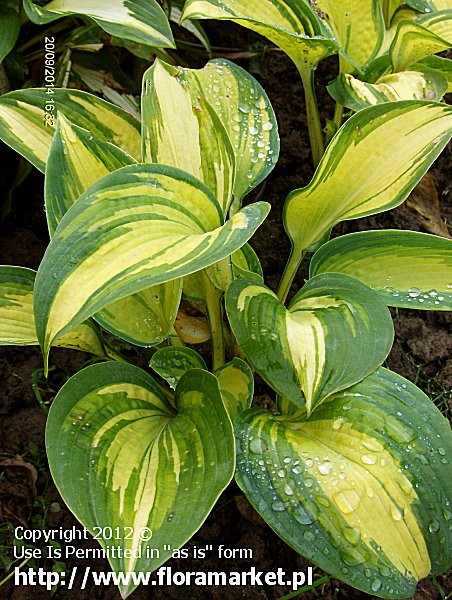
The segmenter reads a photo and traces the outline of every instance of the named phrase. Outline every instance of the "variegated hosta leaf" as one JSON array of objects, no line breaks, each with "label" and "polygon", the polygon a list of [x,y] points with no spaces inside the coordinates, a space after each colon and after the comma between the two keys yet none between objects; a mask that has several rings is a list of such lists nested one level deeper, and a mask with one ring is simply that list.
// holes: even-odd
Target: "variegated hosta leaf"
[{"label": "variegated hosta leaf", "polygon": [[402,71],[407,69],[411,65],[432,54],[435,54],[452,47],[452,10],[445,10],[427,15],[416,22],[408,20],[404,20],[399,23],[396,34],[390,48],[390,56],[392,65],[394,71]]},{"label": "variegated hosta leaf", "polygon": [[452,61],[449,59],[433,55],[425,58],[421,61],[412,66],[411,68],[422,71],[427,70],[430,72],[433,72],[441,76],[446,80],[447,84],[447,91],[448,93],[452,92]]},{"label": "variegated hosta leaf", "polygon": [[[52,404],[47,424],[46,443],[51,473],[60,493],[70,509],[90,532],[110,526],[122,533],[116,540],[98,539],[104,548],[119,547],[124,551],[122,557],[112,556],[109,561],[116,572],[151,572],[170,558],[173,551],[185,544],[200,527],[234,473],[234,442],[231,422],[223,405],[216,378],[210,373],[196,369],[185,374],[178,383],[173,406],[150,376],[139,368],[125,364],[106,363],[89,367],[76,374],[62,388]],[[132,582],[119,588],[123,597],[129,595],[137,585]],[[147,548],[155,550],[147,556]]]},{"label": "variegated hosta leaf", "polygon": [[13,48],[19,35],[20,29],[20,0],[3,0],[0,7],[0,29],[2,32],[0,39],[0,64]]},{"label": "variegated hosta leaf", "polygon": [[[134,159],[114,145],[94,138],[89,132],[72,124],[60,113],[46,168],[45,185],[46,211],[49,228],[52,235],[63,216],[78,197],[103,176],[124,166],[135,163]],[[175,280],[139,292],[110,305],[95,315],[95,320],[110,332],[136,345],[143,346],[155,345],[168,337],[176,317],[181,295],[181,280]]]},{"label": "variegated hosta leaf", "polygon": [[355,66],[362,67],[376,55],[384,39],[385,27],[381,0],[347,0],[340,2],[333,0],[317,0],[316,5],[327,14],[327,18],[334,33],[345,54],[352,60],[353,66],[341,57],[341,72],[347,72],[353,70]]},{"label": "variegated hosta leaf", "polygon": [[142,110],[143,120],[143,161],[165,164],[180,168],[193,175],[206,184],[218,200],[225,215],[232,199],[232,190],[234,179],[234,155],[228,135],[217,115],[203,96],[190,84],[183,70],[157,60],[146,73],[143,79]]},{"label": "variegated hosta leaf", "polygon": [[276,416],[265,410],[250,410],[236,420],[237,454],[237,482],[261,516],[294,549],[332,575],[368,593],[387,598],[405,598],[414,594],[416,582],[430,573],[437,574],[447,568],[451,559],[450,525],[451,513],[450,483],[452,475],[448,457],[452,452],[451,428],[431,401],[414,385],[392,372],[381,369],[353,387],[337,394],[313,413],[310,419]]},{"label": "variegated hosta leaf", "polygon": [[192,21],[188,19],[181,23],[182,10],[186,0],[171,0],[169,7],[169,19],[187,30],[195,36],[202,44],[209,55],[211,54],[211,45],[207,34],[202,26],[196,21]]},{"label": "variegated hosta leaf", "polygon": [[16,90],[0,97],[0,139],[17,151],[40,170],[44,171],[56,124],[56,117],[52,116],[53,106],[55,111],[61,110],[72,123],[89,131],[96,138],[102,141],[109,141],[123,149],[135,159],[140,160],[141,152],[140,124],[127,112],[91,94],[72,89],[52,88],[52,95],[44,88]]},{"label": "variegated hosta leaf", "polygon": [[196,178],[178,169],[161,165],[146,164],[129,166],[111,173],[89,188],[66,213],[55,232],[38,271],[35,290],[35,311],[38,336],[45,356],[53,340],[115,301],[155,285],[176,279],[202,269],[230,255],[248,240],[267,215],[269,207],[266,203],[256,203],[243,209],[232,218],[224,223],[220,206],[208,189]]},{"label": "variegated hosta leaf", "polygon": [[114,302],[94,315],[94,319],[104,328],[115,335],[135,345],[143,347],[149,347],[160,343],[170,336],[177,314],[180,303],[182,291],[182,279],[178,278],[167,282],[151,286]]},{"label": "variegated hosta leaf", "polygon": [[337,45],[330,32],[315,12],[308,2],[292,0],[229,0],[188,0],[183,11],[182,19],[216,19],[233,21],[262,35],[284,50],[294,62],[299,70],[307,71],[313,68],[324,58],[337,52]]},{"label": "variegated hosta leaf", "polygon": [[234,422],[238,415],[250,408],[253,399],[254,389],[254,379],[251,370],[247,364],[239,358],[235,357],[228,363],[216,370],[214,374],[218,380],[221,395],[226,408],[232,422]]},{"label": "variegated hosta leaf", "polygon": [[[0,266],[0,345],[39,345],[36,332],[33,305],[33,292],[36,272],[28,268],[13,266]],[[99,332],[93,323],[88,321],[81,324],[55,342],[55,346],[58,346],[75,349],[91,353],[101,357],[106,356]]]},{"label": "variegated hosta leaf", "polygon": [[45,195],[46,215],[51,236],[64,215],[80,195],[99,179],[113,171],[136,162],[131,156],[113,144],[94,137],[89,131],[72,123],[60,112],[48,157],[45,176]]},{"label": "variegated hosta leaf", "polygon": [[383,230],[354,233],[339,237],[323,245],[315,254],[310,264],[310,275],[315,276],[320,273],[335,272],[345,273],[358,279],[376,291],[387,305],[417,309],[452,310],[452,240],[433,235],[409,231],[391,230]]},{"label": "variegated hosta leaf", "polygon": [[157,350],[152,357],[149,366],[169,384],[172,389],[176,389],[177,384],[181,377],[187,372],[192,369],[198,369],[207,370],[206,363],[199,353],[187,347],[167,347]]},{"label": "variegated hosta leaf", "polygon": [[385,102],[411,99],[440,101],[447,90],[447,82],[441,74],[430,71],[410,70],[383,76],[376,84],[365,83],[348,74],[340,74],[327,88],[334,100],[344,106],[356,111],[377,104]]},{"label": "variegated hosta leaf", "polygon": [[380,366],[390,351],[393,339],[392,319],[387,308],[374,292],[354,278],[345,275],[332,273],[320,275],[310,280],[296,295],[287,310],[273,292],[255,280],[237,279],[229,288],[226,295],[226,307],[232,330],[242,350],[258,372],[271,387],[299,406],[306,404],[307,415],[328,396],[357,382]]},{"label": "variegated hosta leaf", "polygon": [[261,264],[257,255],[253,249],[249,244],[246,244],[232,255],[232,269],[234,278],[241,276],[248,277],[252,275],[256,275],[260,281],[263,281],[263,273]]},{"label": "variegated hosta leaf", "polygon": [[203,69],[195,70],[183,69],[182,73],[196,88],[199,94],[205,97],[217,114],[228,134],[235,157],[235,176],[233,193],[234,211],[239,207],[244,196],[261,182],[272,170],[278,159],[280,145],[276,117],[267,95],[256,79],[240,67],[229,61],[222,59],[213,59]]},{"label": "variegated hosta leaf", "polygon": [[404,101],[395,103],[386,103],[366,108],[353,115],[339,130],[330,143],[310,184],[305,188],[292,192],[287,198],[284,209],[284,225],[293,245],[293,251],[296,256],[305,249],[315,246],[330,229],[338,222],[377,213],[394,207],[402,203],[445,146],[452,132],[452,109],[442,104],[422,101]]},{"label": "variegated hosta leaf", "polygon": [[135,0],[131,2],[124,0],[98,0],[94,2],[82,2],[75,0],[52,0],[44,6],[35,3],[31,0],[24,0],[24,9],[31,21],[40,25],[52,22],[64,16],[79,15],[91,18],[110,35],[116,36],[139,43],[157,47],[175,47],[174,41],[168,21],[164,12],[156,0]]}]

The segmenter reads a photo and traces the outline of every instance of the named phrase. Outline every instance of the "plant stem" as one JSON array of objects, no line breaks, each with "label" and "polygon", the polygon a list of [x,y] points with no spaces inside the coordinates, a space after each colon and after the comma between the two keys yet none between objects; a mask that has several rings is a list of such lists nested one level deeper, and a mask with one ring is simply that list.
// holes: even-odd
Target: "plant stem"
[{"label": "plant stem", "polygon": [[314,83],[314,70],[311,68],[299,68],[299,73],[302,80],[305,96],[306,111],[307,117],[309,136],[314,166],[316,168],[324,152],[323,135],[315,92]]},{"label": "plant stem", "polygon": [[[8,580],[12,578],[15,573],[15,569],[9,573],[5,578],[0,581],[0,587],[4,585]],[[20,569],[21,568],[30,561],[30,557],[28,557],[16,568]]]},{"label": "plant stem", "polygon": [[304,256],[304,252],[299,253],[292,251],[280,282],[279,287],[277,294],[279,300],[283,303],[285,303],[287,296],[294,278],[296,274]]},{"label": "plant stem", "polygon": [[221,299],[223,294],[220,290],[216,289],[209,279],[207,275],[203,272],[205,291],[205,295],[207,310],[207,314],[211,331],[212,357],[212,370],[214,371],[220,367],[225,363],[225,351],[223,335],[223,325]]},{"label": "plant stem", "polygon": [[335,109],[334,117],[333,120],[339,130],[340,126],[341,128],[343,115],[344,106],[336,102]]}]

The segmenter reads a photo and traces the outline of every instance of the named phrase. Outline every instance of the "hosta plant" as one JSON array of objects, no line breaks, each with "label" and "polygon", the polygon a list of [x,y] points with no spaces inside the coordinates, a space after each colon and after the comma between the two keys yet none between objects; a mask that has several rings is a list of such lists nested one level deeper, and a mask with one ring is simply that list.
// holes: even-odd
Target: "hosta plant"
[{"label": "hosta plant", "polygon": [[[124,556],[110,561],[116,571],[153,571],[196,532],[233,476],[253,506],[277,533],[298,552],[333,575],[366,592],[393,598],[413,595],[418,579],[441,572],[449,565],[451,544],[450,467],[451,433],[445,419],[418,387],[382,366],[391,348],[394,332],[388,306],[443,310],[452,308],[451,241],[431,235],[399,231],[368,231],[328,240],[333,226],[342,221],[384,211],[401,204],[447,143],[452,129],[452,109],[437,102],[414,100],[368,106],[350,118],[333,137],[309,186],[291,192],[284,206],[284,226],[294,247],[277,293],[266,287],[259,261],[248,241],[269,212],[269,203],[257,202],[242,206],[244,197],[271,172],[280,151],[277,124],[269,99],[257,81],[231,62],[215,59],[199,70],[176,68],[157,60],[143,77],[142,125],[126,112],[84,92],[55,89],[58,117],[55,131],[43,123],[44,89],[21,90],[0,98],[0,137],[45,173],[45,203],[51,241],[37,273],[11,265],[0,269],[0,332],[4,344],[41,344],[46,369],[51,346],[62,345],[90,352],[100,360],[71,377],[52,402],[45,441],[52,475],[68,507],[91,532],[107,526],[120,529]],[[274,392],[274,409],[252,408],[254,369]],[[312,255],[309,279],[285,304],[302,258]],[[206,338],[211,340],[211,372],[192,344]],[[133,348],[151,348],[150,369],[135,365]],[[317,59],[330,51],[330,42],[316,37]],[[198,317],[188,317],[184,308],[187,302],[198,309]],[[152,530],[152,540],[142,538],[143,527]],[[133,592],[133,584],[121,588],[124,597]],[[146,546],[160,550],[148,559]]]}]

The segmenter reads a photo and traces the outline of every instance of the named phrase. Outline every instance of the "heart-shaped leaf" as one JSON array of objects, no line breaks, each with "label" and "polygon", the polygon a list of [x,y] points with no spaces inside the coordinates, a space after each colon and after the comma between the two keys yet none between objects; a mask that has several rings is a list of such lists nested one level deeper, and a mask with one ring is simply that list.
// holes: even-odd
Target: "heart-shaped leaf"
[{"label": "heart-shaped leaf", "polygon": [[158,350],[154,353],[149,364],[152,369],[160,376],[167,381],[171,388],[175,389],[180,378],[187,372],[192,369],[197,369],[208,370],[204,360],[199,353],[187,347],[166,347]]},{"label": "heart-shaped leaf", "polygon": [[407,308],[435,310],[452,310],[452,240],[437,236],[411,231],[389,230],[379,230],[354,233],[338,237],[323,245],[314,255],[310,264],[310,275],[314,276],[320,273],[335,272],[345,273],[358,279],[376,291],[387,305]]},{"label": "heart-shaped leaf", "polygon": [[158,284],[173,280],[202,269],[228,256],[248,240],[267,215],[269,208],[267,203],[256,203],[243,209],[224,224],[221,208],[208,189],[196,178],[178,169],[161,165],[144,164],[125,167],[106,176],[89,188],[65,214],[52,239],[39,268],[35,289],[35,311],[37,332],[45,357],[52,341],[115,301]]},{"label": "heart-shaped leaf", "polygon": [[413,596],[417,581],[430,573],[439,574],[450,565],[451,471],[448,457],[452,451],[452,438],[449,425],[431,401],[414,385],[392,372],[381,369],[353,387],[337,394],[315,411],[308,421],[300,410],[298,417],[277,416],[264,409],[246,411],[236,422],[237,456],[237,482],[255,508],[273,529],[294,549],[332,575],[367,593],[386,598],[404,598]]},{"label": "heart-shaped leaf", "polygon": [[[50,409],[46,432],[46,444],[51,473],[60,493],[70,509],[90,532],[107,527],[118,528],[118,539],[98,539],[104,548],[121,547],[123,554],[110,552],[110,563],[116,572],[147,572],[155,569],[171,557],[172,552],[187,542],[202,524],[234,473],[234,442],[231,422],[223,405],[217,380],[212,374],[196,369],[185,374],[179,381],[172,404],[149,375],[137,367],[127,364],[105,363],[87,367],[71,378],[59,392]],[[123,597],[129,595],[137,585],[132,580],[119,586]]]},{"label": "heart-shaped leaf", "polygon": [[229,287],[226,297],[226,307],[233,332],[244,353],[262,377],[279,393],[288,397],[291,401],[300,406],[306,402],[307,415],[328,396],[357,382],[380,366],[390,351],[393,339],[393,329],[391,317],[382,300],[366,286],[351,277],[337,274],[324,274],[311,279],[296,295],[287,309],[280,303],[275,294],[258,281],[239,278]]}]

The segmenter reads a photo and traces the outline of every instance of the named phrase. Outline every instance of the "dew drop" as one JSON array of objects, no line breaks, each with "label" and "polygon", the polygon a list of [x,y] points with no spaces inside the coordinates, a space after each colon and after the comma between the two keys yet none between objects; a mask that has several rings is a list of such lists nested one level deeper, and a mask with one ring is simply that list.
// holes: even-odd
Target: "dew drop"
[{"label": "dew drop", "polygon": [[292,515],[300,524],[304,525],[308,525],[312,523],[312,519],[310,515],[306,512],[304,508],[300,506],[299,506],[293,511]]},{"label": "dew drop", "polygon": [[333,495],[333,499],[336,504],[341,512],[345,514],[349,514],[356,510],[359,507],[361,499],[359,495],[355,490],[351,489],[345,489]]},{"label": "dew drop", "polygon": [[371,583],[371,589],[373,592],[377,592],[381,588],[382,584],[381,580],[378,578],[374,578]]},{"label": "dew drop", "polygon": [[341,417],[340,417],[336,419],[335,419],[332,425],[332,428],[335,430],[339,430],[347,420],[345,418]]},{"label": "dew drop", "polygon": [[256,439],[251,440],[249,444],[249,450],[254,454],[262,454],[265,448],[265,444],[264,443],[260,438],[256,438]]},{"label": "dew drop", "polygon": [[303,536],[308,541],[312,541],[316,538],[315,537],[314,533],[310,532],[311,531],[306,531]]},{"label": "dew drop", "polygon": [[375,456],[373,455],[367,454],[361,456],[361,460],[364,464],[368,465],[372,465],[376,464],[377,460]]},{"label": "dew drop", "polygon": [[285,507],[282,501],[276,500],[278,501],[273,502],[271,506],[272,510],[276,512],[281,512],[285,511]]},{"label": "dew drop", "polygon": [[428,527],[430,533],[437,533],[440,529],[440,525],[438,521],[431,521]]},{"label": "dew drop", "polygon": [[361,537],[360,531],[358,529],[351,527],[347,527],[343,529],[343,532],[344,536],[349,543],[353,545],[357,545],[358,544]]},{"label": "dew drop", "polygon": [[391,504],[391,514],[392,518],[396,521],[401,521],[403,517],[403,510],[401,509],[397,506],[393,504],[392,506]]},{"label": "dew drop", "polygon": [[318,469],[321,474],[324,475],[328,475],[332,469],[333,467],[332,463],[325,461],[325,462],[318,465]]}]

